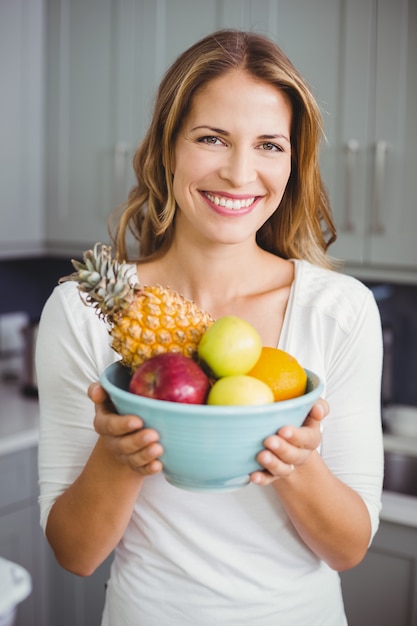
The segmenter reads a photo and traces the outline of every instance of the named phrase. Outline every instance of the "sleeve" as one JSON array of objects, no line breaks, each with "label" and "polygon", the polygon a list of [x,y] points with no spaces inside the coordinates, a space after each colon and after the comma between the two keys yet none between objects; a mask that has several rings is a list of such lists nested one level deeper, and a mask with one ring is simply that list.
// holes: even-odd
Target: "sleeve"
[{"label": "sleeve", "polygon": [[378,527],[383,479],[383,440],[381,422],[382,335],[379,312],[371,291],[368,290],[348,331],[338,329],[338,341],[329,342],[330,348],[327,361],[326,386],[326,397],[331,411],[324,421],[321,453],[332,472],[341,480],[361,495],[368,509],[372,530],[371,541]]},{"label": "sleeve", "polygon": [[100,372],[118,357],[111,348],[107,328],[104,322],[98,318],[93,309],[82,302],[75,283],[64,283],[54,290],[44,307],[40,321],[36,352],[36,365],[39,394],[40,412],[39,475],[41,527],[45,530],[49,513],[56,499],[76,478],[82,470],[97,439],[93,426],[94,406],[87,396],[88,385],[98,379]]}]

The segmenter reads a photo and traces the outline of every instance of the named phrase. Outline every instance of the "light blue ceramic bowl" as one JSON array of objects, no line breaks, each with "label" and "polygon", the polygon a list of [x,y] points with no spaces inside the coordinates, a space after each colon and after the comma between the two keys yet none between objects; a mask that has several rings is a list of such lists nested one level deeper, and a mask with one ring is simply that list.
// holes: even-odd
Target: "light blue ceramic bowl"
[{"label": "light blue ceramic bowl", "polygon": [[166,478],[172,484],[186,490],[216,492],[234,490],[249,483],[249,474],[262,467],[256,462],[256,455],[262,450],[264,439],[285,425],[300,426],[314,403],[323,392],[323,384],[317,375],[307,369],[308,382],[306,394],[297,398],[271,404],[251,406],[220,406],[194,405],[149,399],[127,391],[130,378],[130,372],[119,363],[114,363],[105,369],[100,378],[101,385],[106,389],[119,413],[140,415],[146,426],[157,429],[165,452],[161,458]]}]

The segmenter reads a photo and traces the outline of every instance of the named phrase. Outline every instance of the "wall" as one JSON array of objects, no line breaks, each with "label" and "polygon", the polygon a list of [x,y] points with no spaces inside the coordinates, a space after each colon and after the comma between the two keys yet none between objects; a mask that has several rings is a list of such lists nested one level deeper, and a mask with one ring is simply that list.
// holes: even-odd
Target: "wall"
[{"label": "wall", "polygon": [[[369,283],[376,297],[381,314],[383,326],[391,332],[393,342],[392,363],[393,380],[389,398],[392,403],[417,405],[417,286]],[[0,299],[0,314],[16,311],[24,311],[34,320],[39,318],[44,303],[60,277],[72,273],[72,265],[68,259],[56,258],[34,258],[20,260],[0,261],[0,282],[3,286],[3,295]]]},{"label": "wall", "polygon": [[38,319],[44,304],[46,300],[61,276],[67,275],[73,271],[72,265],[68,259],[56,258],[30,258],[7,261],[0,261],[0,283],[3,287],[3,294],[0,300],[0,314],[18,311],[25,311],[33,321]]}]

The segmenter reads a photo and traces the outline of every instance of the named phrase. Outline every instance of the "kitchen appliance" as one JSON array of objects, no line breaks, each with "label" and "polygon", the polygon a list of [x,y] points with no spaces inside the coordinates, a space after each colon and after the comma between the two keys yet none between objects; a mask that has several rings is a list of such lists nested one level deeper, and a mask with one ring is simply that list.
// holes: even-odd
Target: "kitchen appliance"
[{"label": "kitchen appliance", "polygon": [[8,312],[0,314],[0,375],[3,380],[11,381],[20,380],[23,366],[23,358],[25,346],[22,330],[29,322],[29,316],[24,311]]},{"label": "kitchen appliance", "polygon": [[417,407],[404,405],[390,405],[382,408],[382,418],[385,430],[390,434],[401,437],[417,439]]},{"label": "kitchen appliance", "polygon": [[31,578],[29,574],[23,567],[5,559],[0,557],[0,626],[14,626],[16,614],[18,604],[24,600],[31,592],[32,589]]}]

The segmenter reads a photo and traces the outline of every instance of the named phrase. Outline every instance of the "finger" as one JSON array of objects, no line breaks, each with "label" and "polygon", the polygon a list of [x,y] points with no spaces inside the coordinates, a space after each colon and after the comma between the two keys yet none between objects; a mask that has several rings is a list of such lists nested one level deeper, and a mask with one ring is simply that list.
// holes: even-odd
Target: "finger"
[{"label": "finger", "polygon": [[304,427],[309,428],[315,431],[318,429],[319,433],[322,430],[320,425],[322,421],[327,415],[329,411],[329,405],[323,398],[319,398],[313,406],[302,424],[301,428],[298,428],[285,426],[279,430],[279,435],[287,440],[291,441],[296,437],[298,433],[306,433],[303,430]]},{"label": "finger", "polygon": [[248,479],[255,484],[261,486],[265,486],[269,485],[275,481],[279,479],[285,478],[289,478],[295,469],[295,466],[291,465],[286,465],[285,470],[283,469],[280,475],[275,475],[271,474],[268,470],[258,471],[253,472]]},{"label": "finger", "polygon": [[249,478],[250,482],[260,486],[266,486],[272,483],[272,482],[277,479],[268,473],[269,472],[263,471],[257,471],[250,474]]},{"label": "finger", "polygon": [[282,427],[278,432],[279,437],[297,447],[311,450],[316,448],[320,445],[322,429],[321,424],[322,420],[327,413],[326,405],[318,401],[313,407],[300,428],[289,426]]},{"label": "finger", "polygon": [[159,442],[159,436],[158,432],[152,429],[143,429],[117,438],[115,444],[121,453],[127,456],[138,454],[143,454],[144,462],[149,462],[150,459],[155,457],[161,456],[163,452],[162,447]]},{"label": "finger", "polygon": [[91,383],[88,389],[88,397],[96,404],[100,404],[105,403],[108,399],[108,395],[104,388],[97,382],[93,382],[95,383]]},{"label": "finger", "polygon": [[304,425],[308,422],[312,420],[316,420],[316,421],[320,422],[328,415],[329,411],[329,406],[326,400],[319,398],[313,406],[306,418]]},{"label": "finger", "polygon": [[117,437],[133,433],[143,428],[143,421],[139,416],[129,415],[121,416],[116,413],[107,412],[98,405],[93,423],[95,431],[100,435],[108,437],[110,436]]},{"label": "finger", "polygon": [[144,448],[131,454],[126,457],[130,466],[135,470],[139,470],[149,465],[153,465],[154,461],[159,461],[159,458],[163,455],[163,450],[162,446],[158,443],[152,443]]},{"label": "finger", "polygon": [[320,445],[322,436],[321,432],[320,423],[312,419],[311,422],[307,423],[300,428],[285,427],[278,432],[281,442],[279,455],[290,462],[294,460],[287,457],[287,449],[284,444],[286,443],[292,447],[292,449],[296,448],[300,451],[311,451],[317,449]]},{"label": "finger", "polygon": [[[143,474],[154,473],[162,470],[162,464],[159,460],[163,453],[163,448],[159,442],[159,436],[158,432],[152,429],[142,429],[132,433],[116,437],[114,436],[107,436],[103,437],[109,450],[122,462],[129,465],[133,470],[138,471]],[[158,463],[153,462],[158,460]]]},{"label": "finger", "polygon": [[295,466],[291,461],[286,459],[281,456],[278,456],[269,450],[265,449],[260,452],[257,456],[257,460],[267,471],[271,476],[276,477],[286,477],[290,475],[294,470]]},{"label": "finger", "polygon": [[149,463],[143,466],[136,467],[132,467],[136,472],[143,476],[152,475],[161,472],[163,468],[162,462],[156,458]]}]

